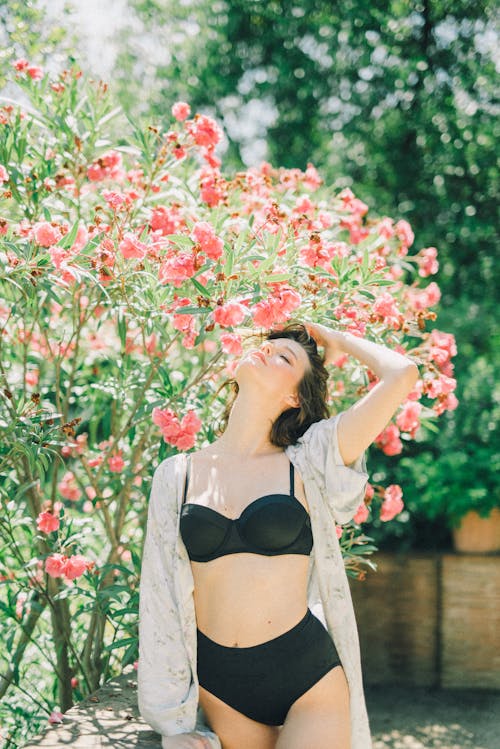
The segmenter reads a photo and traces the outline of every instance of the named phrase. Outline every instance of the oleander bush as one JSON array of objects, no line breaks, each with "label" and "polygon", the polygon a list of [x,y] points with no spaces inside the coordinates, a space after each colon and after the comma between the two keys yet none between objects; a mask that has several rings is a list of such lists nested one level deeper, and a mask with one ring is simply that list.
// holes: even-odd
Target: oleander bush
[{"label": "oleander bush", "polygon": [[[150,482],[156,464],[177,451],[199,447],[213,439],[226,395],[220,388],[255,334],[294,320],[311,320],[382,343],[411,357],[420,366],[420,380],[372,448],[370,471],[374,471],[377,450],[395,456],[425,423],[456,407],[452,357],[457,353],[453,335],[434,326],[440,291],[435,281],[426,282],[438,269],[436,247],[413,249],[413,232],[408,222],[374,214],[350,189],[332,191],[311,163],[306,170],[279,168],[268,163],[234,174],[224,173],[216,148],[225,135],[216,121],[176,101],[163,122],[132,122],[119,108],[103,82],[93,81],[74,65],[54,78],[22,57],[11,66],[19,102],[0,100],[0,432],[0,636],[5,645],[0,656],[0,720],[6,746],[22,740],[48,720],[59,722],[63,712],[137,658],[138,581]],[[403,486],[371,483],[352,523],[337,529],[348,575],[362,579],[375,547],[362,525],[373,516],[388,523],[404,508]],[[376,384],[374,372],[344,355],[330,367],[329,393],[332,413],[342,410]]]}]

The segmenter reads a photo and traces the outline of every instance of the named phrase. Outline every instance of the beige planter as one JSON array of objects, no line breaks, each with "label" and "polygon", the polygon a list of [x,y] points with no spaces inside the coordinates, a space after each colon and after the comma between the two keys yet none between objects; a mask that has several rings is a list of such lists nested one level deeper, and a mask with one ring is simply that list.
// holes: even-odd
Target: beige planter
[{"label": "beige planter", "polygon": [[489,515],[483,518],[474,510],[469,511],[461,520],[460,525],[456,528],[452,529],[455,550],[460,552],[475,553],[496,552],[500,551],[500,508],[493,508]]}]

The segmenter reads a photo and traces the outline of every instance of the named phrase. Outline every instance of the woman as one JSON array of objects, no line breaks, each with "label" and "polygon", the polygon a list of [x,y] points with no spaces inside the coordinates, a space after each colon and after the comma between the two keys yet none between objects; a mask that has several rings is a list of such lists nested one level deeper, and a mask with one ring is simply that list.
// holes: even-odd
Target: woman
[{"label": "woman", "polygon": [[[138,684],[139,707],[145,720],[162,735],[162,749],[329,749],[369,749],[371,742],[363,692],[356,625],[348,585],[334,524],[349,521],[362,501],[368,477],[364,451],[384,428],[417,379],[419,370],[410,359],[381,345],[313,323],[292,324],[270,333],[260,346],[241,358],[234,372],[237,393],[221,437],[193,454],[168,457],[156,470],[153,481],[141,575]],[[329,419],[326,404],[327,365],[345,352],[357,358],[378,376],[379,382],[349,409]],[[321,358],[316,345],[325,348]]]}]

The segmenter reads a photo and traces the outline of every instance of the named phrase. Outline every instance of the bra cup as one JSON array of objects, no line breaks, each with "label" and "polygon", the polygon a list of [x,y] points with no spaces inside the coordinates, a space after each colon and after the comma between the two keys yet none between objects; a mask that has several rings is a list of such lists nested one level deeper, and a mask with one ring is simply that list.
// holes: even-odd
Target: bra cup
[{"label": "bra cup", "polygon": [[222,545],[230,528],[230,523],[222,517],[218,517],[214,514],[203,519],[203,527],[201,531],[200,526],[200,518],[196,510],[187,509],[188,505],[186,505],[180,520],[180,529],[182,538],[189,539],[189,552],[197,556],[203,556],[212,554]]},{"label": "bra cup", "polygon": [[268,550],[278,550],[291,545],[298,537],[302,531],[304,524],[304,510],[288,501],[286,504],[277,503],[263,507],[257,507],[254,512],[246,516],[243,523],[238,523],[240,536],[251,545],[258,548]]}]

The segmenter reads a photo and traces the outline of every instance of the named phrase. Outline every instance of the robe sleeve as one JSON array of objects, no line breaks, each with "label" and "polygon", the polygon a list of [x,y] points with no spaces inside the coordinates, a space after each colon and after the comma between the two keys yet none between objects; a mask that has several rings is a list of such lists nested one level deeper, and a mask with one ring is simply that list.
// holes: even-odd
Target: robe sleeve
[{"label": "robe sleeve", "polygon": [[329,418],[313,423],[298,441],[302,445],[313,476],[330,508],[337,523],[344,524],[353,518],[364,498],[365,491],[369,476],[366,464],[366,450],[354,462],[348,465],[344,464],[339,450],[337,428],[341,413]]},{"label": "robe sleeve", "polygon": [[137,677],[138,683],[138,706],[143,719],[157,732],[163,736],[169,736],[184,732],[182,704],[186,702],[191,682],[191,669],[182,634],[180,614],[176,600],[174,580],[175,528],[175,514],[172,510],[173,503],[168,499],[174,489],[172,479],[168,480],[170,462],[166,458],[156,469],[153,476],[148,509],[147,526],[142,559],[139,598],[139,656]]}]

